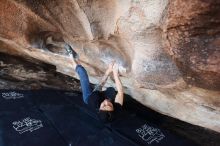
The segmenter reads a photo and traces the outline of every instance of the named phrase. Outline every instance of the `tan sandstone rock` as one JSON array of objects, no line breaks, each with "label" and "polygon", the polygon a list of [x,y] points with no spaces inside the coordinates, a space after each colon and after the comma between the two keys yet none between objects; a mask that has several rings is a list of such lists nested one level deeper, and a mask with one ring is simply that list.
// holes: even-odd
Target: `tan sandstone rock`
[{"label": "tan sandstone rock", "polygon": [[[220,56],[219,52],[220,40],[219,35],[220,29],[219,25],[220,9],[220,3],[216,0],[197,0],[193,1],[187,0],[116,0],[67,0],[63,1],[57,0],[41,0],[37,1],[21,0],[0,0],[0,51],[24,57],[32,57],[39,60],[56,66],[58,72],[78,78],[72,70],[71,60],[65,54],[64,48],[49,48],[45,44],[45,40],[48,36],[52,36],[55,40],[60,41],[64,40],[70,44],[80,56],[80,60],[89,72],[91,82],[96,84],[103,74],[109,62],[116,60],[120,65],[120,72],[125,91],[143,104],[159,112],[193,124],[205,127],[220,132]],[[109,80],[107,86],[113,85],[113,81]]]}]

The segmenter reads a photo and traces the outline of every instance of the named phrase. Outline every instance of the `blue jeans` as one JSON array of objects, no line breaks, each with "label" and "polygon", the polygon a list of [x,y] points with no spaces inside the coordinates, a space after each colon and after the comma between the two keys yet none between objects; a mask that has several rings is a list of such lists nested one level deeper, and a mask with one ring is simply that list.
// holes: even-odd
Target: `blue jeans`
[{"label": "blue jeans", "polygon": [[88,104],[89,96],[91,95],[92,91],[90,86],[89,79],[87,73],[87,72],[82,65],[77,65],[76,68],[76,72],[78,73],[80,81],[82,91],[83,95],[83,99],[84,103]]},{"label": "blue jeans", "polygon": [[[83,95],[83,99],[84,103],[88,104],[88,102],[89,98],[93,91],[92,90],[90,85],[89,80],[87,73],[87,72],[82,65],[77,65],[76,68],[76,72],[78,73],[80,80],[81,87]],[[109,99],[113,101],[116,95],[115,89],[112,87],[110,87],[106,89],[103,93],[103,95],[104,97]]]}]

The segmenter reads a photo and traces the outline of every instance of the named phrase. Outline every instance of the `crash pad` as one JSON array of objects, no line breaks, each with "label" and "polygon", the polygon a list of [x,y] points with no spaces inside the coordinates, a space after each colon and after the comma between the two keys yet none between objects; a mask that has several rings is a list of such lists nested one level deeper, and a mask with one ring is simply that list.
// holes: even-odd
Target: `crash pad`
[{"label": "crash pad", "polygon": [[189,140],[179,135],[175,134],[160,126],[160,123],[164,120],[154,120],[151,112],[150,112],[142,105],[135,101],[131,97],[126,96],[125,102],[121,116],[114,120],[113,122],[105,124],[99,121],[96,114],[86,105],[83,102],[81,93],[77,91],[43,90],[23,91],[21,90],[0,90],[0,146],[37,146],[41,145],[66,146],[85,146],[89,145],[104,146],[169,146],[173,145],[184,146],[195,146],[196,144]]}]

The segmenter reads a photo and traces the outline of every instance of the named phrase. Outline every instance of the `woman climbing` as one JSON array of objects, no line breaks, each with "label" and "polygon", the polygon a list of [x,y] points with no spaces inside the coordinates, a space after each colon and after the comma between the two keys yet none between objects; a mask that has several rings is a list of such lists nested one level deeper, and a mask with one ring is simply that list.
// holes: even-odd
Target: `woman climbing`
[{"label": "woman climbing", "polygon": [[[84,103],[97,112],[99,119],[104,122],[108,122],[112,121],[115,117],[121,110],[123,105],[124,97],[123,89],[122,84],[119,77],[118,66],[115,62],[110,63],[108,67],[108,68],[105,73],[105,74],[102,79],[98,86],[96,86],[94,90],[92,90],[87,73],[87,72],[83,66],[82,66],[78,60],[78,56],[76,52],[72,49],[72,47],[64,42],[65,43],[57,42],[53,41],[51,37],[47,39],[47,43],[53,44],[53,45],[62,47],[66,49],[68,53],[72,60],[73,67],[79,77],[83,96],[83,99]],[[107,88],[105,91],[102,91],[102,88],[106,82],[108,78],[111,73],[113,73],[113,76],[115,81],[116,87],[118,91],[116,92],[114,88],[112,87]]]}]

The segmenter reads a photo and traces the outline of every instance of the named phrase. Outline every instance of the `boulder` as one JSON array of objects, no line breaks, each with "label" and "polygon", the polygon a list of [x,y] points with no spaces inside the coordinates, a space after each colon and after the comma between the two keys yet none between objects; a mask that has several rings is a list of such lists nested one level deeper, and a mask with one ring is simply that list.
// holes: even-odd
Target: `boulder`
[{"label": "boulder", "polygon": [[[81,62],[88,71],[91,83],[98,83],[109,63],[114,59],[119,65],[119,69],[125,92],[143,104],[161,113],[184,121],[220,132],[220,50],[220,24],[220,2],[217,0],[196,0],[192,1],[188,0],[109,0],[68,0],[64,1],[56,0],[40,0],[36,1],[24,0],[1,0],[0,5],[0,52],[23,57],[24,59],[32,57],[37,60],[56,66],[56,70],[63,74],[78,78],[74,72],[71,64],[71,60],[66,54],[64,48],[49,46],[46,43],[48,36],[52,36],[55,41],[66,42],[72,46],[79,56]],[[106,86],[114,86],[114,81],[110,78]]]}]

